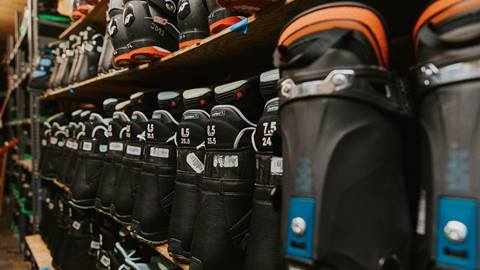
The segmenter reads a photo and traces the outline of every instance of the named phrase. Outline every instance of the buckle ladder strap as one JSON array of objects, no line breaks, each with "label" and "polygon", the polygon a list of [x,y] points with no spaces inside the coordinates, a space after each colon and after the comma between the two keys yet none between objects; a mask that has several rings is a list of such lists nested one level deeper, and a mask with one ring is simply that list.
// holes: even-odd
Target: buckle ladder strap
[{"label": "buckle ladder strap", "polygon": [[[296,84],[294,80],[290,78],[282,79],[280,94],[284,103],[292,99],[301,98],[312,96],[330,96],[347,97],[362,100],[366,102],[371,103],[386,110],[398,113],[404,115],[410,115],[410,108],[408,104],[405,87],[400,78],[394,76],[394,74],[378,68],[369,67],[367,68],[361,68],[337,70],[330,71],[323,80],[313,79],[319,77],[318,73],[310,79],[305,76],[302,79],[303,83]],[[362,87],[361,83],[369,85],[372,83],[381,84],[385,93],[380,93],[367,87]]]},{"label": "buckle ladder strap", "polygon": [[437,87],[450,84],[473,80],[480,80],[480,58],[470,61],[455,63],[439,67],[432,63],[425,64],[415,69],[417,80],[417,87],[422,95],[428,91]]}]

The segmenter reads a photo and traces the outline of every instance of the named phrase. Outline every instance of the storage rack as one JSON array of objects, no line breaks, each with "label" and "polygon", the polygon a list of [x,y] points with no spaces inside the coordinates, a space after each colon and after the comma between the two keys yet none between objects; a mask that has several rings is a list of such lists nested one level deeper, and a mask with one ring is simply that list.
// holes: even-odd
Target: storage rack
[{"label": "storage rack", "polygon": [[[32,69],[33,62],[39,55],[39,39],[42,26],[55,27],[60,25],[50,24],[39,21],[37,11],[37,0],[28,0],[27,11],[33,14],[28,22],[28,32],[17,36],[16,42],[5,60],[11,74],[15,74],[10,81],[4,104],[8,108],[9,116],[15,115],[17,120],[10,119],[5,125],[19,138],[18,154],[20,158],[15,161],[31,171],[34,194],[33,213],[34,232],[38,232],[41,216],[41,181],[39,175],[40,137],[40,109],[43,102],[51,101],[69,105],[85,102],[100,104],[103,99],[109,97],[127,97],[134,92],[151,89],[180,91],[184,89],[206,85],[219,84],[255,75],[272,68],[272,57],[278,36],[285,24],[299,13],[316,5],[325,3],[327,0],[291,0],[281,1],[272,8],[253,16],[194,45],[176,52],[154,63],[144,64],[128,69],[123,69],[99,76],[58,89],[49,89],[42,95],[31,93],[27,94],[25,83]],[[391,34],[394,38],[393,47],[411,43],[404,31],[412,28],[402,25],[398,26],[398,22],[411,21],[406,19],[415,17],[421,3],[417,3],[416,8],[412,2],[407,10],[403,1],[366,0],[365,2],[379,9],[390,21],[393,26]],[[100,33],[106,28],[106,13],[108,6],[108,0],[101,0],[91,12],[83,18],[58,32],[58,39],[66,39],[72,34],[77,34],[89,25],[93,25]],[[30,143],[31,163],[21,159],[26,150],[25,142],[29,139]],[[166,245],[153,246],[160,254],[170,259]],[[393,56],[393,61],[401,62],[410,58],[400,54]],[[56,180],[52,182],[63,192],[69,192],[68,188]],[[35,242],[37,247],[42,238],[36,237],[29,242]],[[22,134],[28,126],[28,139]],[[178,265],[183,269],[188,269],[187,265]],[[409,55],[412,51],[404,50],[404,54]],[[28,108],[22,106],[29,103]],[[403,64],[406,68],[410,63]],[[30,245],[30,249],[36,248]]]}]

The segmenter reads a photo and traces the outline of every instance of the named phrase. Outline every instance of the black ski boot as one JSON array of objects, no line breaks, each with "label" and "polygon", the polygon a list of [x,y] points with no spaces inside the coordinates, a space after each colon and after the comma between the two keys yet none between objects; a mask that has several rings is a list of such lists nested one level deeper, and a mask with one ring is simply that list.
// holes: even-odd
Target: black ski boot
[{"label": "black ski boot", "polygon": [[252,143],[256,152],[256,158],[257,170],[253,203],[253,212],[250,226],[247,249],[245,260],[244,270],[274,270],[281,269],[281,236],[280,232],[281,216],[280,208],[281,202],[281,181],[283,173],[283,161],[281,153],[281,144],[278,107],[279,107],[279,102],[276,96],[277,82],[279,78],[279,74],[278,69],[261,74],[261,90],[262,94],[268,101],[265,106],[263,115],[258,122],[257,127],[252,136]]},{"label": "black ski boot", "polygon": [[109,122],[108,127],[108,140],[109,144],[108,151],[105,155],[105,159],[101,177],[101,181],[97,192],[97,196],[95,204],[97,211],[110,216],[110,207],[113,199],[116,195],[116,189],[115,191],[117,177],[119,177],[118,170],[122,161],[125,148],[125,135],[128,124],[130,120],[127,113],[121,111],[130,103],[130,99],[125,102],[118,103],[115,108],[116,112],[113,113],[112,121]]},{"label": "black ski boot", "polygon": [[79,131],[79,123],[81,116],[82,110],[77,110],[72,112],[70,116],[70,121],[65,131],[66,135],[65,147],[60,156],[60,158],[63,162],[63,167],[59,168],[59,173],[58,177],[61,183],[66,184],[66,176],[72,165],[71,163],[71,158],[78,149],[78,143],[75,138],[77,129]]},{"label": "black ski boot", "polygon": [[58,155],[58,150],[56,146],[58,142],[58,138],[54,135],[58,130],[61,125],[68,123],[68,119],[66,117],[64,113],[59,113],[54,115],[48,119],[43,123],[43,134],[41,143],[42,145],[42,154],[40,164],[40,175],[42,179],[47,180],[54,180],[56,175],[55,166],[55,155]]},{"label": "black ski boot", "polygon": [[128,40],[128,47],[130,50],[130,60],[136,62],[149,62],[163,57],[177,50],[178,50],[178,40],[179,32],[176,26],[176,20],[177,0],[125,0],[124,14],[123,21],[126,28]]},{"label": "black ski boot", "polygon": [[113,199],[110,208],[111,213],[114,219],[123,224],[130,224],[137,190],[138,182],[141,177],[142,164],[144,153],[148,118],[145,116],[151,114],[155,105],[155,98],[152,93],[139,92],[134,94],[130,98],[130,109],[133,111],[130,122],[126,125],[125,136],[125,148],[115,185],[116,195]]},{"label": "black ski boot", "polygon": [[69,84],[86,80],[93,77],[97,75],[98,65],[101,51],[103,44],[103,37],[99,34],[91,27],[87,27],[85,31],[81,32],[80,36],[82,37],[82,45],[78,49],[78,53],[76,57],[75,63],[72,68],[73,72],[70,77]]},{"label": "black ski boot", "polygon": [[77,177],[76,173],[77,167],[79,163],[79,159],[80,153],[79,155],[80,144],[81,140],[85,137],[85,123],[88,122],[91,112],[90,110],[85,110],[80,114],[80,118],[78,121],[78,127],[75,129],[74,134],[75,136],[70,140],[70,145],[72,149],[70,157],[66,161],[67,164],[65,170],[64,174],[65,176],[64,183],[68,188],[76,177]]},{"label": "black ski boot", "polygon": [[[81,151],[76,171],[76,177],[73,181],[70,187],[70,203],[78,208],[85,209],[94,208],[96,195],[101,175],[105,154],[108,150],[108,145],[107,136],[108,130],[107,128],[108,120],[96,113],[92,113],[89,118],[89,121],[85,125],[85,136],[81,142]],[[111,114],[118,101],[115,99],[108,99],[103,102],[104,113],[112,115]]]},{"label": "black ski boot", "polygon": [[412,237],[412,225],[403,173],[403,146],[400,117],[408,115],[404,90],[394,74],[388,72],[388,43],[383,21],[375,11],[363,5],[350,2],[341,2],[333,4],[318,6],[299,15],[287,25],[280,37],[275,61],[281,72],[280,109],[280,123],[284,160],[282,220],[285,258],[289,269],[340,269],[344,270],[409,269],[409,260]]},{"label": "black ski boot", "polygon": [[52,71],[54,64],[55,57],[54,52],[54,48],[50,47],[46,47],[41,50],[41,56],[35,70],[32,73],[28,85],[28,90],[35,92],[42,93],[48,88],[48,84]]},{"label": "black ski boot", "polygon": [[138,182],[132,219],[133,233],[135,237],[147,243],[154,244],[160,244],[166,242],[168,238],[168,229],[171,209],[174,193],[174,185],[176,174],[176,151],[175,136],[177,131],[178,123],[177,119],[181,118],[181,114],[183,110],[182,95],[176,92],[163,92],[158,94],[158,102],[160,110],[153,111],[152,119],[147,122],[146,135],[146,143],[144,152],[142,172]]},{"label": "black ski boot", "polygon": [[103,47],[101,51],[100,58],[98,64],[98,68],[97,70],[98,74],[106,74],[115,70],[117,70],[120,68],[115,64],[114,59],[114,50],[110,35],[108,34],[108,30],[107,28],[107,32],[104,37]]},{"label": "black ski boot", "polygon": [[177,175],[175,183],[175,195],[173,203],[169,229],[168,250],[174,257],[183,261],[187,261],[190,257],[190,250],[193,233],[194,222],[197,214],[200,201],[200,187],[202,175],[204,170],[205,145],[205,135],[207,122],[210,116],[209,113],[212,107],[215,103],[213,91],[209,88],[199,88],[197,89],[186,90],[183,94],[184,105],[187,110],[183,114],[176,136],[176,141],[178,146],[177,153]]},{"label": "black ski boot", "polygon": [[180,32],[179,39],[179,48],[181,49],[195,44],[199,42],[210,35],[208,20],[209,12],[205,0],[179,0],[178,5],[178,14],[177,12],[178,27]]},{"label": "black ski boot", "polygon": [[209,15],[208,19],[210,31],[212,35],[217,33],[247,18],[243,15],[232,11],[220,6],[216,0],[206,0],[209,11]]},{"label": "black ski boot", "polygon": [[478,128],[476,119],[479,115],[480,106],[478,102],[480,83],[480,1],[464,1],[444,0],[432,2],[422,14],[416,24],[414,31],[415,48],[418,64],[415,68],[417,82],[416,89],[420,127],[420,154],[421,158],[420,169],[420,190],[418,207],[417,234],[418,239],[415,269],[480,269],[479,226],[479,211],[480,187],[478,183],[480,152],[476,145]]},{"label": "black ski boot", "polygon": [[128,39],[125,25],[123,19],[123,0],[111,0],[108,12],[109,22],[107,28],[108,33],[114,50],[113,55],[115,64],[122,67],[127,67],[131,64],[128,45]]},{"label": "black ski boot", "polygon": [[253,122],[257,121],[261,114],[263,106],[263,102],[258,89],[258,79],[249,81],[245,80],[221,86],[215,88],[215,98],[218,103],[227,105],[216,105],[211,112],[211,117],[208,121],[206,131],[205,169],[201,185],[201,196],[198,213],[195,222],[191,251],[190,270],[196,270],[206,269],[211,270],[228,269],[232,270],[243,269],[246,237],[250,223],[251,210],[255,176],[255,152],[252,146],[251,135],[256,126]]}]

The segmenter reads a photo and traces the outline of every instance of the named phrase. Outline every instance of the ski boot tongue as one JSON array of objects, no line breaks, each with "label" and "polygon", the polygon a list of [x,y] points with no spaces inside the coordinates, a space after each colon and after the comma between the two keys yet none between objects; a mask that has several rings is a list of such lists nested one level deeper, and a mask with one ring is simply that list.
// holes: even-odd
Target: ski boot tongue
[{"label": "ski boot tongue", "polygon": [[472,57],[478,57],[478,53],[480,45],[480,1],[470,1],[447,0],[433,2],[421,15],[414,28],[413,35],[417,57],[420,62],[424,62],[429,61],[437,63],[453,62],[456,59],[464,60]]},{"label": "ski boot tongue", "polygon": [[215,103],[214,97],[212,89],[208,88],[197,88],[195,89],[190,89],[183,92],[183,100],[185,108],[189,110],[192,109],[200,109],[209,112]]},{"label": "ski boot tongue", "polygon": [[215,87],[215,100],[220,104],[226,104],[234,106],[241,114],[245,118],[250,122],[254,122],[258,120],[262,113],[264,102],[260,94],[259,87],[259,81],[258,77],[253,77],[246,80],[242,80],[222,85]]},{"label": "ski boot tongue", "polygon": [[207,149],[235,149],[239,147],[251,145],[248,137],[242,136],[248,128],[252,129],[256,126],[251,122],[241,113],[239,109],[231,105],[217,105],[212,109],[211,118],[207,127],[207,138],[206,145]]},{"label": "ski boot tongue", "polygon": [[184,110],[182,96],[180,93],[171,91],[166,91],[168,92],[160,92],[157,96],[157,100],[159,108],[167,112],[170,114],[169,118],[175,119],[175,123],[176,122],[181,119],[181,116]]}]

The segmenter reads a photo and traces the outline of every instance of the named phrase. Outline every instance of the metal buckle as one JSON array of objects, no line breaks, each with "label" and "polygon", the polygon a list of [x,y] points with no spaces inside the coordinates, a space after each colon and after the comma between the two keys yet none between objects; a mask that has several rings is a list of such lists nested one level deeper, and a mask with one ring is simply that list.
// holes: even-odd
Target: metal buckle
[{"label": "metal buckle", "polygon": [[429,88],[447,84],[469,80],[474,79],[480,79],[480,58],[472,61],[466,62],[462,62],[449,65],[441,67],[440,68],[433,64],[434,63],[429,63],[418,68],[417,73],[418,82],[421,86],[425,88]]},{"label": "metal buckle", "polygon": [[354,70],[333,70],[326,76],[324,80],[319,80],[302,83],[297,85],[292,79],[287,79],[281,83],[281,95],[286,98],[289,99],[317,95],[326,95],[331,94],[334,92],[344,90],[352,86],[355,75]]}]

